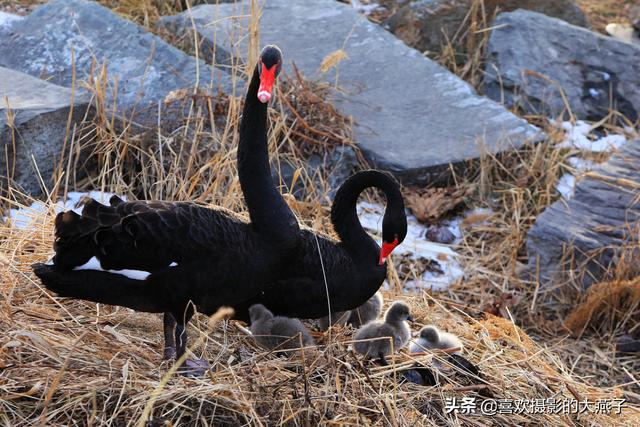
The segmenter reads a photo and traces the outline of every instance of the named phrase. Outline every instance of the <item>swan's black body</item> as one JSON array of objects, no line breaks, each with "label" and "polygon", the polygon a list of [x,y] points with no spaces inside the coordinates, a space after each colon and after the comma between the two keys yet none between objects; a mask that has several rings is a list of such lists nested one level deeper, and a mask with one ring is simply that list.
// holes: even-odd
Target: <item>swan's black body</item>
[{"label": "swan's black body", "polygon": [[[111,208],[92,201],[86,206],[82,216],[69,212],[59,215],[56,221],[56,255],[53,265],[38,264],[33,268],[46,287],[63,296],[128,307],[136,310],[152,312],[169,312],[181,323],[191,318],[190,301],[200,312],[211,314],[223,305],[235,307],[237,319],[248,320],[247,310],[250,305],[262,303],[277,315],[305,318],[317,318],[328,314],[325,273],[332,311],[350,310],[362,304],[378,290],[386,276],[386,264],[378,265],[379,247],[360,225],[356,213],[357,196],[365,189],[373,186],[381,188],[387,196],[387,209],[383,225],[390,220],[390,212],[403,211],[403,204],[397,185],[388,175],[377,171],[364,171],[351,176],[338,191],[332,209],[332,221],[341,241],[335,241],[307,230],[300,230],[297,248],[285,257],[273,250],[270,244],[247,223],[238,220],[231,214],[190,203],[148,202],[122,202],[114,198]],[[105,269],[147,269],[153,273],[145,280],[135,280],[119,274],[90,270],[69,270],[65,260],[71,259],[80,264],[95,255]],[[169,266],[174,261],[178,266]]]}]

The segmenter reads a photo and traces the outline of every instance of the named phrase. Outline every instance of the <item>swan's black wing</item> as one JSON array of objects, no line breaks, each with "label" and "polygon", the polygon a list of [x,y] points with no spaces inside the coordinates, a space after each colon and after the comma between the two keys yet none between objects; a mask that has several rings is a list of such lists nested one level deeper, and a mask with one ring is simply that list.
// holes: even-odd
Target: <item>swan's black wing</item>
[{"label": "swan's black wing", "polygon": [[200,257],[215,257],[233,247],[235,251],[248,244],[249,225],[227,211],[208,208],[198,204],[186,202],[145,202],[141,201],[125,202],[113,197],[108,207],[92,200],[85,205],[81,216],[72,211],[60,213],[55,220],[55,265],[64,269],[72,268],[84,263],[95,255],[105,269],[133,269],[152,271],[166,267],[173,262],[179,263]]}]

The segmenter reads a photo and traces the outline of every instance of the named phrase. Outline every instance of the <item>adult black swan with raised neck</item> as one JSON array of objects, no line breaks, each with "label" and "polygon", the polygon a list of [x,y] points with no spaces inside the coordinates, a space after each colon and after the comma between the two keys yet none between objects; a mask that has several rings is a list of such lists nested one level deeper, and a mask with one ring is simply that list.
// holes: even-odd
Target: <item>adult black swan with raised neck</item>
[{"label": "adult black swan with raised neck", "polygon": [[[186,335],[184,325],[191,315],[181,273],[211,259],[218,260],[220,269],[215,276],[222,276],[211,286],[228,288],[234,276],[231,260],[244,262],[251,272],[243,272],[243,278],[255,274],[263,279],[269,277],[289,250],[296,246],[299,230],[296,219],[271,181],[267,141],[267,105],[282,65],[282,53],[276,46],[265,46],[254,70],[245,99],[239,134],[238,161],[239,178],[251,220],[250,226],[224,209],[210,208],[187,202],[124,202],[115,196],[106,207],[93,200],[86,205],[81,216],[71,211],[59,214],[55,222],[55,237],[53,265],[35,265],[34,270],[46,286],[64,296],[128,306],[146,311],[161,311],[161,304],[167,307],[164,318],[165,358],[179,357],[184,350]],[[147,290],[162,291],[149,283],[131,282],[131,288],[116,285],[116,281],[126,284],[132,270],[143,270],[134,277],[154,276],[152,282],[162,281],[159,277],[175,277],[173,285],[167,284],[167,294],[159,297],[163,302],[146,297]],[[112,283],[113,289],[104,296],[98,286],[90,287],[96,281],[103,284]],[[90,280],[84,289],[76,289],[84,275]],[[111,270],[97,275],[96,269]],[[131,298],[129,304],[122,301]]]}]

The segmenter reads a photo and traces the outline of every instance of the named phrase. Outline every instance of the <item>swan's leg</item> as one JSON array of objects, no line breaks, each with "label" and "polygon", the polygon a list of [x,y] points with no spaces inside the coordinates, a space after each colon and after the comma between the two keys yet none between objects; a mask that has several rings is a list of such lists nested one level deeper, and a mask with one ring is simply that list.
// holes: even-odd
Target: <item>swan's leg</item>
[{"label": "swan's leg", "polygon": [[164,313],[163,318],[164,340],[164,349],[163,360],[173,360],[176,356],[176,344],[175,335],[176,321],[174,317],[169,313]]},{"label": "swan's leg", "polygon": [[386,359],[385,355],[381,350],[378,354],[379,358],[379,361],[382,366],[388,366],[388,363]]},{"label": "swan's leg", "polygon": [[[179,369],[179,374],[186,376],[192,376],[197,377],[204,376],[209,367],[207,361],[200,359],[193,359],[195,360],[186,359],[183,365]],[[182,357],[186,350],[187,336],[186,325],[177,322],[175,329],[176,359],[177,360]]]}]

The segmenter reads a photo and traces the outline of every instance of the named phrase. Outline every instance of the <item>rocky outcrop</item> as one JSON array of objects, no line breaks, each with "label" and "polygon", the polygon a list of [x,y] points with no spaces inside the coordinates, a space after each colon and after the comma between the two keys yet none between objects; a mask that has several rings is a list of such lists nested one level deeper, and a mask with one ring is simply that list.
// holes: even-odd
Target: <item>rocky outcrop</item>
[{"label": "rocky outcrop", "polygon": [[[373,166],[391,171],[407,182],[419,183],[447,176],[450,171],[449,164],[458,164],[477,157],[485,150],[495,153],[522,144],[525,140],[539,138],[539,130],[506,110],[500,105],[479,95],[466,83],[440,66],[424,57],[378,26],[368,21],[349,6],[332,0],[305,1],[301,0],[269,0],[263,8],[260,29],[261,43],[277,43],[284,50],[284,71],[292,74],[292,62],[308,78],[334,83],[337,79],[342,90],[333,92],[332,100],[342,114],[354,117],[354,139]],[[246,37],[234,39],[233,35],[246,34],[248,6],[245,2],[233,5],[200,6],[176,16],[163,18],[159,23],[166,29],[181,33],[191,30],[193,21],[200,36],[202,58],[214,58],[221,62],[228,61],[233,53],[247,53]],[[322,62],[326,58],[334,58],[333,64],[329,61]]]},{"label": "rocky outcrop", "polygon": [[[116,101],[118,111],[129,116],[135,110],[137,120],[144,120],[147,113],[153,115],[157,109],[157,102],[162,100],[171,91],[196,85],[230,90],[231,86],[228,74],[221,71],[213,73],[211,67],[181,51],[96,3],[79,0],[52,0],[22,19],[14,20],[0,31],[0,65],[42,78],[61,86],[70,87],[74,82],[73,66],[76,70],[76,86],[80,88],[79,81],[84,80],[101,79],[101,66],[106,67],[107,80],[106,89],[106,107]],[[148,117],[153,124],[154,117]]]},{"label": "rocky outcrop", "polygon": [[640,180],[640,139],[626,144],[606,163],[592,170],[576,187],[574,196],[569,200],[560,200],[548,207],[538,218],[528,234],[527,245],[529,260],[528,266],[531,274],[539,277],[543,284],[566,277],[578,278],[586,286],[600,279],[610,267],[615,266],[620,250],[627,244],[637,243],[638,229],[640,217],[640,202],[637,197],[638,187]]},{"label": "rocky outcrop", "polygon": [[52,184],[49,180],[53,175],[54,169],[60,160],[64,145],[69,148],[72,135],[75,131],[78,138],[84,119],[91,119],[91,112],[88,98],[77,94],[73,102],[71,89],[58,86],[14,70],[0,67],[0,174],[3,190],[7,189],[7,179],[23,191],[34,196],[39,196],[42,192],[39,174],[45,181],[45,185]]},{"label": "rocky outcrop", "polygon": [[612,109],[620,112],[634,122],[639,116],[640,106],[640,47],[613,39],[544,15],[519,9],[518,11],[500,14],[494,23],[487,50],[487,62],[484,83],[484,93],[493,99],[506,102],[510,107],[516,105],[529,113],[557,116],[570,108],[575,117],[583,119],[598,120],[607,115]]},{"label": "rocky outcrop", "polygon": [[[419,0],[408,4],[401,8],[397,12],[384,22],[383,26],[409,45],[421,51],[433,54],[439,53],[444,45],[451,43],[460,49],[464,48],[460,43],[460,36],[465,33],[472,19],[471,13],[476,13],[478,20],[482,18],[480,8],[472,8],[473,0]],[[586,27],[589,25],[586,16],[573,0],[485,0],[483,10],[487,18],[491,18],[496,10],[505,11],[510,11],[518,9],[525,9],[539,12],[552,17],[557,17],[575,25]]]}]

